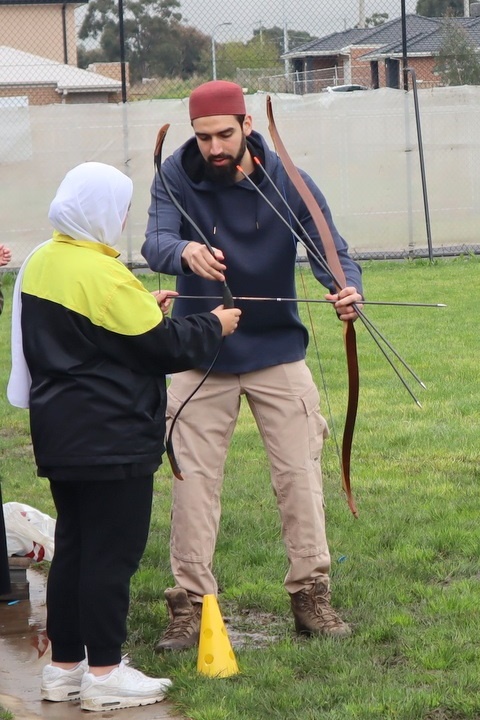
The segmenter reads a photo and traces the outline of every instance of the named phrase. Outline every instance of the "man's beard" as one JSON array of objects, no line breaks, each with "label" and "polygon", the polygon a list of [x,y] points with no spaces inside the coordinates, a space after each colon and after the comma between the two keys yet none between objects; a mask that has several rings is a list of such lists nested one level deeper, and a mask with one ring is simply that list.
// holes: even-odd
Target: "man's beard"
[{"label": "man's beard", "polygon": [[[209,156],[205,163],[205,177],[215,183],[225,186],[230,186],[236,183],[237,170],[237,166],[242,160],[246,150],[246,137],[243,136],[239,151],[235,157],[229,155],[223,154],[215,156]],[[212,162],[221,158],[229,161],[221,166],[215,166]]]}]

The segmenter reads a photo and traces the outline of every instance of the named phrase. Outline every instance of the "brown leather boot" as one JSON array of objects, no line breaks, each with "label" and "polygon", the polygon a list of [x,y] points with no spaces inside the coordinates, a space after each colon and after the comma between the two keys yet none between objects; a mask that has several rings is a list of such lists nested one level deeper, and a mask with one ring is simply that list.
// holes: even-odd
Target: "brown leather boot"
[{"label": "brown leather boot", "polygon": [[335,637],[345,637],[351,634],[351,628],[339,617],[330,604],[330,593],[327,582],[319,578],[309,587],[291,595],[291,605],[297,634],[312,635],[321,635]]},{"label": "brown leather boot", "polygon": [[164,593],[168,608],[170,617],[170,622],[164,634],[155,647],[155,651],[160,653],[166,650],[181,650],[193,647],[198,643],[200,627],[202,604],[191,602],[185,589],[181,588],[168,588]]}]

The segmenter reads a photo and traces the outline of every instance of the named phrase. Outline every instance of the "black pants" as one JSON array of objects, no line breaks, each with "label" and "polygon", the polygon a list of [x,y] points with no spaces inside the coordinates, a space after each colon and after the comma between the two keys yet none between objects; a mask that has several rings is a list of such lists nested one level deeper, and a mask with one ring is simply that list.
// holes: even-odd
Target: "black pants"
[{"label": "black pants", "polygon": [[86,647],[89,664],[93,666],[105,666],[117,664],[121,659],[121,646],[125,642],[129,601],[130,579],[138,567],[147,541],[150,521],[153,489],[153,475],[133,479],[113,481],[50,481],[50,487],[57,511],[55,550],[47,582],[47,633],[52,645],[52,660],[58,662],[78,662],[84,658]]}]

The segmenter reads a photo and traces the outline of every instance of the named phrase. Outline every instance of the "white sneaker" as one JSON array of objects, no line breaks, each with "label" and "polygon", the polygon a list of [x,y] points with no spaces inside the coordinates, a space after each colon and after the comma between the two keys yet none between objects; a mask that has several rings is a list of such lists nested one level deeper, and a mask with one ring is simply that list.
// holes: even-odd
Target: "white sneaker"
[{"label": "white sneaker", "polygon": [[81,683],[82,679],[88,668],[87,660],[83,660],[77,667],[71,670],[65,670],[50,664],[44,666],[42,673],[41,690],[41,699],[56,702],[61,702],[75,700],[79,699]]},{"label": "white sneaker", "polygon": [[82,710],[97,711],[135,707],[156,703],[164,699],[166,691],[173,683],[168,679],[157,679],[149,678],[139,671],[132,668],[122,662],[119,666],[106,676],[102,677],[97,677],[87,672],[82,678],[80,697]]}]

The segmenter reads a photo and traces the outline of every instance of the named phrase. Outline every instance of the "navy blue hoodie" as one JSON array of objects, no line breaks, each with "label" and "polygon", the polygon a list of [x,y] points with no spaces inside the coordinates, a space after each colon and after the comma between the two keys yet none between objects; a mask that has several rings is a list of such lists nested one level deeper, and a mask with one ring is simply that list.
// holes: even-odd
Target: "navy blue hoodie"
[{"label": "navy blue hoodie", "polygon": [[[295,297],[295,271],[297,251],[297,238],[246,179],[229,186],[214,183],[203,176],[204,161],[199,151],[196,139],[192,138],[165,160],[162,167],[168,184],[182,207],[191,216],[213,246],[222,250],[225,260],[227,282],[234,296],[279,297]],[[304,359],[308,340],[308,332],[299,317],[296,303],[238,301],[237,305],[243,310],[237,332],[225,338],[214,371],[238,374]],[[152,195],[145,241],[141,252],[153,270],[177,276],[177,291],[183,295],[221,295],[221,284],[198,276],[182,266],[181,255],[186,244],[191,241],[202,242],[188,221],[184,219],[168,197],[157,173],[151,188]],[[264,139],[258,132],[252,132],[247,141],[279,189],[293,212],[323,256],[325,255],[318,233],[307,209],[287,176],[277,155],[268,148]],[[330,227],[347,283],[362,292],[360,267],[349,257],[347,245],[334,226],[325,198],[308,175],[300,171],[319,204]],[[250,177],[301,237],[302,232],[264,174],[258,169]],[[222,301],[216,300],[175,300],[172,316],[182,316],[210,310]],[[310,260],[313,273],[324,286],[334,292],[331,280],[315,260]]]}]

